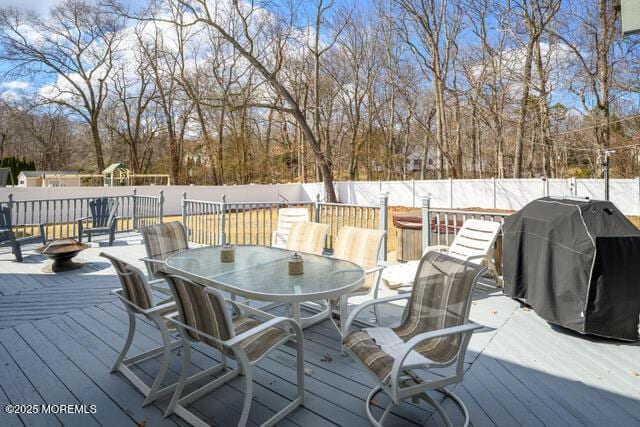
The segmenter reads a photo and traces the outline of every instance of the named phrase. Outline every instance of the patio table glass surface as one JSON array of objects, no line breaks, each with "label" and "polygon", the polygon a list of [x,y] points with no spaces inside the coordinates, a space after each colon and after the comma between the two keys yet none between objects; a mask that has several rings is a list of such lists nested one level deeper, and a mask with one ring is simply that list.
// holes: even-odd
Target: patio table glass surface
[{"label": "patio table glass surface", "polygon": [[288,262],[294,252],[274,247],[242,245],[235,247],[235,262],[221,262],[220,257],[221,246],[216,246],[190,249],[169,257],[166,261],[167,266],[177,274],[182,274],[196,281],[214,286],[238,295],[270,301],[302,302],[317,299],[333,298],[357,289],[361,286],[364,280],[364,270],[359,266],[351,262],[325,256],[301,253],[304,261],[304,274],[291,276],[288,272]]}]

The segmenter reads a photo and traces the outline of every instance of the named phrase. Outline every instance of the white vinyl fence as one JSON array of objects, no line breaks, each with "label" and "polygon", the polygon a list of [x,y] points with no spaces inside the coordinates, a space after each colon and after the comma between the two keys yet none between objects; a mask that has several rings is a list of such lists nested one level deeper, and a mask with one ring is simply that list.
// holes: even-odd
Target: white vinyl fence
[{"label": "white vinyl fence", "polygon": [[[468,179],[470,180],[380,181],[335,182],[335,187],[340,203],[374,206],[379,204],[381,193],[389,193],[389,206],[421,207],[421,197],[427,196],[431,197],[431,206],[435,208],[472,208],[517,210],[532,200],[545,196],[576,196],[604,199],[604,181],[600,179]],[[91,197],[110,197],[130,195],[135,187],[138,195],[158,196],[160,190],[164,192],[164,215],[180,215],[182,207],[182,194],[186,191],[188,199],[215,202],[220,202],[225,194],[227,202],[314,202],[318,193],[324,201],[323,187],[321,183],[289,184],[266,185],[255,184],[231,186],[151,186],[127,187],[4,188],[0,188],[0,202],[7,200],[11,192],[15,201]],[[640,179],[611,179],[610,184],[611,199],[622,212],[628,215],[640,215]]]},{"label": "white vinyl fence", "polygon": [[[336,182],[335,186],[340,202],[355,204],[372,204],[378,200],[380,193],[389,193],[389,206],[421,207],[421,197],[427,196],[431,197],[431,206],[435,208],[472,208],[518,210],[532,200],[546,196],[571,196],[588,197],[592,199],[604,199],[604,181],[600,179],[471,179],[467,180],[379,181]],[[623,213],[629,215],[640,215],[640,179],[611,179],[610,184],[610,199]],[[323,194],[322,185],[316,183],[301,184],[309,198],[318,193]]]}]

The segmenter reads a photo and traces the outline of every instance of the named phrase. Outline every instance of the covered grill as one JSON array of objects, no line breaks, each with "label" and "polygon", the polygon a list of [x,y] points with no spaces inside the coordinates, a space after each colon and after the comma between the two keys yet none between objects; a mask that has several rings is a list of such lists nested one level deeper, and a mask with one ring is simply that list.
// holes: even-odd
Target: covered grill
[{"label": "covered grill", "polygon": [[503,227],[504,241],[503,264],[505,293],[510,297],[524,299],[545,320],[584,334],[591,334],[627,340],[637,340],[640,315],[640,232],[611,202],[568,198],[559,199],[547,197],[533,201],[505,220]]}]

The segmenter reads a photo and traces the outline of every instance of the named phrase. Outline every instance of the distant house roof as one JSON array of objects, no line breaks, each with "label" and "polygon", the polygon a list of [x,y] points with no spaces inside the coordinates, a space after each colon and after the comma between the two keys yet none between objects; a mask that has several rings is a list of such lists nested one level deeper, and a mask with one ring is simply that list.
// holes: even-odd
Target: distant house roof
[{"label": "distant house roof", "polygon": [[38,177],[56,176],[63,175],[73,175],[78,173],[75,171],[21,171],[21,173],[19,173],[25,175],[24,176],[29,178]]},{"label": "distant house roof", "polygon": [[110,174],[117,169],[125,169],[127,168],[126,164],[122,163],[113,163],[105,169],[102,172],[103,175],[106,175]]}]

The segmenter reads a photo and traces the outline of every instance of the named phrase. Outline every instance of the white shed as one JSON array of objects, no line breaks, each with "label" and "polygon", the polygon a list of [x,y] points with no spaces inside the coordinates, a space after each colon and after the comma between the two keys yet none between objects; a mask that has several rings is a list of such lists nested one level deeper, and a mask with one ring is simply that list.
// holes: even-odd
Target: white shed
[{"label": "white shed", "polygon": [[81,180],[80,176],[77,176],[77,172],[71,171],[22,171],[18,176],[18,187],[72,187],[81,186]]}]

